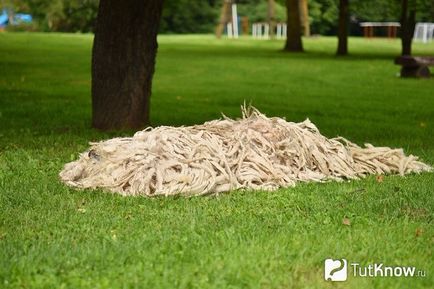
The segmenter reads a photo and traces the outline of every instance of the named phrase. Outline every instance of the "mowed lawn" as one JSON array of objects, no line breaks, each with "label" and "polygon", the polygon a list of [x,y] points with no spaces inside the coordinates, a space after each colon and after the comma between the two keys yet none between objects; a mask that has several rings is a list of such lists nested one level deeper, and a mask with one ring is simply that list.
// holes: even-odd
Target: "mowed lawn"
[{"label": "mowed lawn", "polygon": [[[58,174],[64,164],[74,159],[88,147],[88,142],[133,133],[125,132],[102,133],[90,128],[90,62],[92,35],[50,34],[0,33],[0,288],[431,288],[434,283],[433,246],[434,173],[403,177],[389,176],[379,181],[373,176],[359,181],[320,184],[312,183],[271,192],[233,192],[216,197],[172,198],[121,197],[98,190],[77,191],[59,183]],[[402,147],[407,153],[418,155],[427,163],[434,165],[434,80],[400,79],[393,58],[400,53],[400,40],[350,38],[350,57],[335,58],[336,38],[321,37],[304,40],[306,53],[288,54],[281,51],[283,41],[217,40],[212,36],[161,36],[152,99],[152,125],[189,125],[220,117],[220,111],[233,118],[240,115],[239,106],[246,100],[268,115],[285,117],[292,121],[301,121],[309,117],[328,138],[339,135],[361,144],[368,142],[379,146]],[[323,280],[323,263],[326,258],[342,258],[365,265],[382,262],[385,266],[413,266],[426,272],[426,277],[354,277],[350,266],[348,281],[331,283]],[[414,54],[434,55],[434,43],[426,45],[415,43]]]}]

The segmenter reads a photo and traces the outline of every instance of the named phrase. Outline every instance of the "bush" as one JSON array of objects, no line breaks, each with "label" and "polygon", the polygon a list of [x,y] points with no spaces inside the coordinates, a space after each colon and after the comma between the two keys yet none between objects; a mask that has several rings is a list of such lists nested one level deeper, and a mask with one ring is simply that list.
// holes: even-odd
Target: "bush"
[{"label": "bush", "polygon": [[5,31],[12,32],[35,32],[39,30],[38,25],[35,23],[19,23],[21,24],[14,25],[10,25],[6,26]]}]

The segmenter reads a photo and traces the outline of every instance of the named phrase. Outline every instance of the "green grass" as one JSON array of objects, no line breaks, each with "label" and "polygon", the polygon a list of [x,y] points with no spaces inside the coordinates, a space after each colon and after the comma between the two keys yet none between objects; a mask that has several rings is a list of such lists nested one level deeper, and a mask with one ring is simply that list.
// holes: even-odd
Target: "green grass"
[{"label": "green grass", "polygon": [[[320,184],[303,184],[274,192],[234,192],[217,197],[179,198],[126,198],[99,191],[77,191],[60,184],[57,175],[63,165],[85,150],[88,142],[131,133],[127,132],[101,133],[90,128],[90,51],[93,37],[87,35],[2,33],[0,41],[0,288],[430,288],[434,282],[433,245],[434,174],[388,176],[380,183],[373,176],[361,181]],[[399,69],[392,60],[400,51],[399,40],[379,40],[350,39],[350,56],[341,58],[334,57],[336,40],[326,37],[305,39],[306,54],[281,53],[282,41],[216,40],[211,36],[161,36],[153,89],[151,121],[153,125],[177,125],[198,123],[218,117],[221,111],[232,117],[239,116],[239,106],[245,99],[270,116],[283,116],[292,121],[300,121],[308,117],[329,137],[342,135],[356,142],[404,148],[406,152],[418,155],[426,162],[434,165],[434,80],[399,79],[396,75]],[[426,271],[427,277],[401,278],[363,278],[350,276],[348,282],[330,283],[323,281],[323,261],[327,257],[342,258],[363,264],[380,263],[387,265],[415,266]],[[434,44],[414,44],[415,54],[434,55]],[[348,226],[341,223],[345,217],[352,223]]]}]

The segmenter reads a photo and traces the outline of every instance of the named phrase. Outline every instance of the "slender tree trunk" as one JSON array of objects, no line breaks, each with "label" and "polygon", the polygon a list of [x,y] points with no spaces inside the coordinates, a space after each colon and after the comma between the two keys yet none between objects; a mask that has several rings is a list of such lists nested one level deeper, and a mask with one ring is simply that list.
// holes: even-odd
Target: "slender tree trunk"
[{"label": "slender tree trunk", "polygon": [[275,0],[268,0],[267,18],[269,26],[269,34],[271,39],[273,39],[275,36],[275,28],[276,24],[275,17]]},{"label": "slender tree trunk", "polygon": [[300,3],[300,8],[301,24],[303,32],[303,34],[305,37],[309,37],[310,35],[310,25],[309,21],[308,4],[308,0],[301,0]]},{"label": "slender tree trunk", "polygon": [[338,38],[338,42],[337,55],[347,55],[348,53],[348,37],[349,15],[349,0],[340,0],[339,3],[339,7]]},{"label": "slender tree trunk", "polygon": [[301,36],[300,11],[299,4],[299,0],[286,0],[287,12],[287,37],[285,46],[283,50],[297,52],[302,52],[303,48]]},{"label": "slender tree trunk", "polygon": [[157,49],[157,34],[162,8],[163,0],[100,0],[92,56],[92,126],[104,130],[128,128],[140,128],[149,123],[149,113],[152,79]]},{"label": "slender tree trunk", "polygon": [[402,51],[402,55],[411,55],[412,45],[412,41],[415,27],[416,23],[415,17],[416,11],[415,2],[409,10],[408,4],[408,0],[401,0],[401,6],[402,9],[401,14],[401,35]]},{"label": "slender tree trunk", "polygon": [[230,22],[231,14],[231,7],[233,3],[233,0],[223,0],[223,3],[222,8],[220,12],[219,22],[216,27],[215,33],[217,38],[221,38],[222,35],[226,24],[229,22]]}]

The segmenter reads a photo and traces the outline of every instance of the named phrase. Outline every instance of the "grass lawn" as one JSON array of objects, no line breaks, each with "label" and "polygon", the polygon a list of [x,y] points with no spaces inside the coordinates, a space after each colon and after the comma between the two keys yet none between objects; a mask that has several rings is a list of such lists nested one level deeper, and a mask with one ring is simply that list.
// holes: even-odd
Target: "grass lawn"
[{"label": "grass lawn", "polygon": [[[434,174],[411,175],[405,177],[387,176],[379,183],[374,176],[360,181],[319,184],[304,184],[274,192],[235,192],[217,197],[167,198],[122,197],[99,191],[77,191],[61,184],[57,176],[64,163],[71,161],[88,147],[88,142],[132,133],[128,132],[101,133],[90,128],[90,54],[92,39],[91,35],[0,33],[0,288],[431,288],[434,283],[433,244]],[[161,36],[153,89],[151,121],[153,125],[177,125],[198,123],[218,117],[221,112],[234,117],[239,116],[239,106],[245,99],[270,116],[283,116],[292,121],[300,121],[308,117],[329,137],[341,135],[360,144],[367,142],[378,145],[404,148],[406,152],[420,156],[427,163],[434,164],[434,80],[399,79],[393,59],[400,51],[399,40],[350,39],[350,57],[335,58],[336,39],[326,37],[305,39],[306,54],[281,53],[282,41],[217,40],[210,36]],[[426,277],[388,277],[366,278],[349,276],[347,282],[324,282],[323,277],[323,261],[328,257],[345,259],[365,265],[382,262],[386,266],[413,266],[426,271]],[[434,55],[434,44],[414,44],[415,54]],[[351,224],[342,224],[345,217]]]}]

